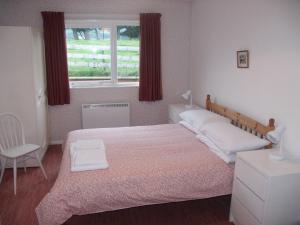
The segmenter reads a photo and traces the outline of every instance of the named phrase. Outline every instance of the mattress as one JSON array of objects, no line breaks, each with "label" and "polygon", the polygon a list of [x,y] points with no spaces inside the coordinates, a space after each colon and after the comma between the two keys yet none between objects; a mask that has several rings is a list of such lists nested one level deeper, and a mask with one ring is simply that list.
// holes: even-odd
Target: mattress
[{"label": "mattress", "polygon": [[[210,151],[207,146],[199,141],[191,131],[179,124],[160,125],[117,128],[109,128],[78,130],[69,133],[64,148],[64,152],[60,169],[56,182],[50,191],[43,199],[36,209],[39,225],[56,225],[64,223],[73,215],[82,215],[152,204],[156,204],[206,198],[230,194],[232,190],[233,174],[233,165],[227,164]],[[70,143],[80,139],[103,139],[105,146],[109,168],[102,170],[75,172],[70,172]]]}]

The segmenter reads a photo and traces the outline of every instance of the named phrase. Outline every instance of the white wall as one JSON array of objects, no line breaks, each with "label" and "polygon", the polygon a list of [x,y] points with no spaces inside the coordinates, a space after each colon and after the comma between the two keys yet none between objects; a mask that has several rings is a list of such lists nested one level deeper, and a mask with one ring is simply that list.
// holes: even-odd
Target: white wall
[{"label": "white wall", "polygon": [[162,14],[162,64],[163,92],[164,100],[156,103],[147,104],[138,102],[138,91],[137,87],[123,88],[71,89],[71,104],[66,106],[61,106],[49,107],[50,127],[51,141],[62,140],[68,131],[81,128],[80,108],[82,103],[90,103],[116,101],[129,101],[131,104],[131,119],[132,125],[167,123],[167,107],[169,103],[173,103],[180,100],[180,94],[188,88],[189,58],[190,26],[190,19],[191,5],[189,1],[171,0],[91,0],[87,1],[77,0],[53,0],[49,1],[31,0],[24,1],[12,0],[5,0],[0,2],[0,25],[21,25],[41,27],[42,22],[40,11],[46,10],[51,11],[63,11],[67,13],[120,14],[138,14],[141,12],[158,12]]},{"label": "white wall", "polygon": [[26,141],[37,144],[43,144],[38,142],[36,130],[36,122],[35,91],[29,91],[35,89],[32,64],[33,64],[32,52],[33,50],[31,43],[32,40],[31,31],[28,27],[21,27],[16,29],[13,27],[0,27],[0,47],[1,51],[0,56],[0,66],[1,70],[0,75],[0,113],[11,112],[17,115],[22,121],[26,130]]},{"label": "white wall", "polygon": [[[205,97],[208,93],[217,98],[218,102],[255,118],[263,122],[267,122],[268,118],[273,117],[279,122],[285,124],[287,128],[285,145],[289,152],[295,154],[300,154],[299,142],[300,108],[299,100],[300,92],[300,1],[294,0],[275,0],[269,1],[253,0],[249,1],[227,0],[195,0],[192,5],[191,68],[191,86],[196,99],[199,103],[204,104]],[[250,69],[236,69],[236,51],[241,49],[250,49]]]},{"label": "white wall", "polygon": [[[45,90],[44,79],[45,76],[44,69],[42,33],[29,27],[0,26],[0,66],[1,70],[0,75],[0,113],[7,112],[13,113],[19,117],[23,124],[25,132],[25,139],[26,143],[36,144],[41,146],[40,155],[42,158],[48,146],[47,120],[47,106],[44,100],[43,94]],[[26,166],[38,166],[36,160],[26,160]]]}]

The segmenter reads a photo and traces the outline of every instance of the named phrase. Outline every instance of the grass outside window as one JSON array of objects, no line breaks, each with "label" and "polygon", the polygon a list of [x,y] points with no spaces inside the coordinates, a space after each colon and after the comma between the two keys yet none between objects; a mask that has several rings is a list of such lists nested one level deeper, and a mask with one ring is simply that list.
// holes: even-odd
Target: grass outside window
[{"label": "grass outside window", "polygon": [[[93,79],[98,80],[113,80],[112,78],[114,75],[118,81],[137,81],[139,76],[139,26],[117,26],[117,31],[116,33],[117,37],[112,38],[113,33],[111,28],[66,28],[67,45],[68,65],[69,76],[70,80],[82,80],[86,79],[89,80]],[[112,41],[116,40],[116,64],[113,63],[114,61],[112,49]],[[112,66],[116,66],[116,69],[112,69]],[[116,74],[112,74],[116,71]]]}]

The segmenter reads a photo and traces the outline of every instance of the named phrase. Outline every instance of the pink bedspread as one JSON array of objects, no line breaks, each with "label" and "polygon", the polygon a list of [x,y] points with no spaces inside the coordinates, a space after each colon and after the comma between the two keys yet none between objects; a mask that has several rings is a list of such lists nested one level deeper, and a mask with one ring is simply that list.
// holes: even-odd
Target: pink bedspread
[{"label": "pink bedspread", "polygon": [[[39,225],[58,225],[64,223],[73,215],[81,215],[145,205],[180,201],[206,198],[230,194],[232,189],[233,171],[233,166],[225,163],[214,154],[209,151],[207,146],[196,139],[195,134],[178,124],[134,127],[80,130],[69,133],[65,147],[60,170],[57,180],[49,193],[45,196],[36,209]],[[81,172],[70,172],[69,144],[79,139],[93,139],[95,138],[103,139],[106,148],[107,159],[109,164],[109,169]]]}]

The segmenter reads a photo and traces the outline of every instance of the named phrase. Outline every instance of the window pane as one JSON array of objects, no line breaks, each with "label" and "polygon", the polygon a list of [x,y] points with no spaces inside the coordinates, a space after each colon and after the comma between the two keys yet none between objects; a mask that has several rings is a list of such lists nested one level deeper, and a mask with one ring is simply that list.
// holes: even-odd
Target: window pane
[{"label": "window pane", "polygon": [[111,50],[110,45],[111,33],[110,29],[102,28],[68,28],[66,30],[67,48],[68,62],[69,78],[73,80],[87,80],[85,79],[110,80],[111,78]]},{"label": "window pane", "polygon": [[117,26],[117,61],[118,81],[137,81],[139,77],[139,57],[140,51],[139,49],[140,43],[139,39],[140,35],[139,26]]}]

